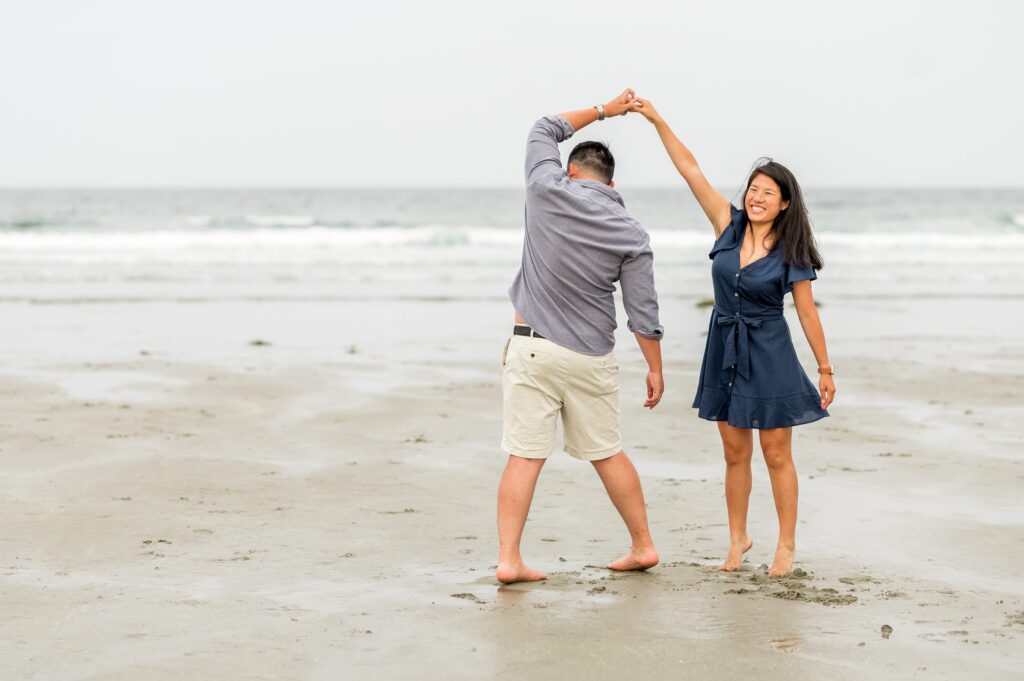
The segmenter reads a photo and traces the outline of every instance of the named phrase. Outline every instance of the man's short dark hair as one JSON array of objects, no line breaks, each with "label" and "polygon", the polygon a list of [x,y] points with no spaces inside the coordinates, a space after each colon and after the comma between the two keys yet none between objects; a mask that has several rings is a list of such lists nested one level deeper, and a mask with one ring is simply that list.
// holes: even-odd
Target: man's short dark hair
[{"label": "man's short dark hair", "polygon": [[615,168],[615,160],[607,144],[595,141],[587,141],[579,144],[573,149],[568,158],[568,163],[575,163],[580,169],[599,177],[606,185],[612,181]]}]

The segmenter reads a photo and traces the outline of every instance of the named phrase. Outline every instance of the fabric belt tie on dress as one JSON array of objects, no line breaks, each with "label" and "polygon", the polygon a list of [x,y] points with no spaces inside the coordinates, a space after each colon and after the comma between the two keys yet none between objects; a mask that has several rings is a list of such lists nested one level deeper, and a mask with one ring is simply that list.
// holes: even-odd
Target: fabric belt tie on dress
[{"label": "fabric belt tie on dress", "polygon": [[715,305],[718,315],[717,326],[731,326],[726,342],[722,370],[728,370],[735,367],[739,375],[746,379],[750,379],[750,354],[748,328],[760,328],[763,322],[783,318],[783,313],[770,314],[753,317],[730,311],[726,311]]}]

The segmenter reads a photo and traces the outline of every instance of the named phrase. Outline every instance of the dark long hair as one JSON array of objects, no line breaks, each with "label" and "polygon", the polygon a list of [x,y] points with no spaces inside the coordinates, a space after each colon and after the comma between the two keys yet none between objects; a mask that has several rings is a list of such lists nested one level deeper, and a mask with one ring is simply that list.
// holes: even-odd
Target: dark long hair
[{"label": "dark long hair", "polygon": [[824,263],[815,241],[810,220],[801,189],[793,173],[784,166],[768,158],[762,158],[756,162],[749,175],[743,197],[744,214],[746,193],[756,177],[762,175],[771,179],[779,186],[782,201],[789,202],[788,207],[782,210],[773,222],[770,233],[773,237],[772,251],[782,246],[784,261],[789,264],[801,266],[810,266],[817,270],[822,269]]}]

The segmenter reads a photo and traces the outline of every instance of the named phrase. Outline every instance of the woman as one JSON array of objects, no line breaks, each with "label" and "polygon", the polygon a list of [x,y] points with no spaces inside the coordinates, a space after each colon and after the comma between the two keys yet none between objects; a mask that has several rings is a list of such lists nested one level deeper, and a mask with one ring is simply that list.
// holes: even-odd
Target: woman
[{"label": "woman", "polygon": [[[769,575],[782,576],[791,572],[795,555],[798,482],[792,456],[792,427],[822,419],[835,396],[834,371],[828,359],[825,339],[810,284],[823,264],[815,243],[800,187],[790,171],[772,160],[756,165],[748,180],[741,211],[710,186],[693,156],[647,99],[636,99],[633,108],[654,124],[670,157],[714,227],[716,240],[710,253],[715,299],[697,392],[693,405],[700,418],[718,422],[726,463],[725,486],[731,545],[721,571],[737,570],[752,544],[746,529],[754,429],[758,430],[759,441],[769,472],[779,523],[779,538]],[[799,363],[783,313],[783,297],[791,291],[801,325],[818,364],[819,381],[817,392]]]}]

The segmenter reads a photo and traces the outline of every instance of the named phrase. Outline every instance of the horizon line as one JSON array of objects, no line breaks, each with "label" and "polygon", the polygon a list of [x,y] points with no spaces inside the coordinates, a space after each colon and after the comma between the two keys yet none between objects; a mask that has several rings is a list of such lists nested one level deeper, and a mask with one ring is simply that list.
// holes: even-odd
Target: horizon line
[{"label": "horizon line", "polygon": [[[486,185],[464,184],[368,184],[364,185],[338,184],[192,184],[166,183],[162,184],[48,184],[0,185],[0,191],[116,191],[139,190],[164,191],[168,190],[209,191],[225,190],[246,191],[292,191],[315,190],[347,191],[420,190],[461,190],[500,191],[523,190],[523,184]],[[1024,184],[994,184],[990,185],[974,184],[813,184],[803,186],[804,190],[889,191],[1024,191]],[[624,189],[688,190],[685,184],[681,182],[672,184],[633,184],[616,187],[620,191]]]}]

